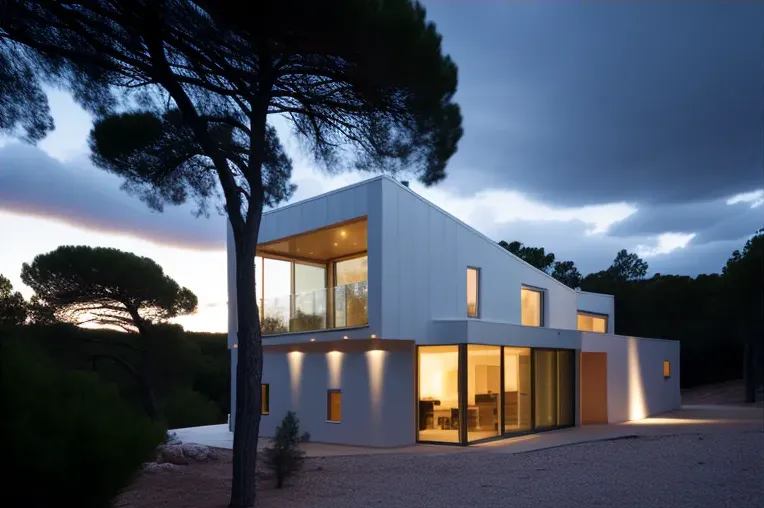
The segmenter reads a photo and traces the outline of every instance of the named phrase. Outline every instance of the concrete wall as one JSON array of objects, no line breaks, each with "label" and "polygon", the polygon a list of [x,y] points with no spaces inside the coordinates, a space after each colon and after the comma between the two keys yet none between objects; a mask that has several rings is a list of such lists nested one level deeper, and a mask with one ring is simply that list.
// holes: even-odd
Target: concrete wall
[{"label": "concrete wall", "polygon": [[[638,338],[596,333],[581,332],[582,339],[581,352],[607,352],[607,411],[609,423],[614,423],[640,419],[679,408],[681,403],[680,388],[680,350],[678,341]],[[669,360],[671,367],[671,374],[668,379],[663,376],[663,360]]]},{"label": "concrete wall", "polygon": [[431,332],[432,319],[466,319],[466,271],[468,266],[480,268],[479,316],[481,320],[515,324],[521,324],[520,292],[523,284],[543,289],[545,293],[544,303],[545,327],[576,330],[576,292],[517,258],[483,235],[394,181],[385,178],[382,182],[382,250],[381,270],[384,283],[381,296],[382,336],[393,338],[413,338],[422,343],[440,343],[440,336]]},{"label": "concrete wall", "polygon": [[[388,447],[409,445],[415,443],[415,353],[412,345],[409,351],[372,351],[345,353],[333,352],[315,352],[305,353],[293,352],[265,353],[263,383],[268,383],[270,392],[270,414],[261,416],[260,436],[271,436],[288,410],[295,411],[300,420],[301,430],[310,432],[312,441],[353,445]],[[332,423],[327,421],[327,389],[342,389],[342,423]]]},{"label": "concrete wall", "polygon": [[577,293],[577,310],[598,314],[608,315],[608,333],[612,334],[615,333],[615,321],[614,296],[610,295],[595,293],[581,291]]}]

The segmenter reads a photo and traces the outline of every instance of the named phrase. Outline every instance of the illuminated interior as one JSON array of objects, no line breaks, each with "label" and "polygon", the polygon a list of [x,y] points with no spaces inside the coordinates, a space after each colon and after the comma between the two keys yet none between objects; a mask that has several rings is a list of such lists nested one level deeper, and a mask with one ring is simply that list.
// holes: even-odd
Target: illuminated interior
[{"label": "illuminated interior", "polygon": [[255,261],[256,291],[261,322],[262,334],[267,335],[313,331],[334,328],[365,326],[368,322],[368,289],[367,220],[363,218],[264,244],[258,245]]},{"label": "illuminated interior", "polygon": [[[573,350],[547,350],[471,344],[456,345],[418,346],[418,440],[426,442],[465,443],[537,429],[555,428],[574,425],[575,421],[575,356]],[[464,365],[460,365],[460,348],[464,348]],[[460,405],[460,385],[464,391]],[[464,425],[466,432],[460,432],[460,425]],[[535,376],[531,376],[534,363]]]},{"label": "illuminated interior", "polygon": [[521,324],[524,326],[543,326],[543,295],[541,291],[532,289],[525,287],[521,287]]},{"label": "illuminated interior", "polygon": [[603,333],[607,333],[608,324],[607,321],[608,317],[605,315],[594,314],[592,313],[578,312],[577,317],[577,329],[580,331]]},{"label": "illuminated interior", "polygon": [[342,394],[340,389],[332,389],[327,391],[327,421],[332,422],[342,422],[342,411],[341,407],[342,399]]},{"label": "illuminated interior", "polygon": [[469,267],[467,269],[467,316],[471,318],[475,318],[479,317],[478,301],[479,295],[479,270],[475,268]]}]

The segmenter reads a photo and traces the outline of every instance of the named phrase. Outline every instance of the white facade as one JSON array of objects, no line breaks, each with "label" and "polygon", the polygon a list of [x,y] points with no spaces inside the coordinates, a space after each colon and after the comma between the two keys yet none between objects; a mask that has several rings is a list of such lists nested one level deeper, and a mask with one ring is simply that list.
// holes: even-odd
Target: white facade
[{"label": "white facade", "polygon": [[[416,345],[475,344],[606,352],[608,356],[608,421],[621,421],[635,417],[631,402],[623,403],[623,393],[631,393],[634,373],[625,381],[624,362],[630,362],[628,352],[635,348],[640,353],[645,415],[676,408],[679,403],[679,372],[678,343],[662,341],[657,349],[652,341],[614,336],[614,297],[578,291],[567,287],[508,252],[499,245],[390,178],[380,177],[265,213],[263,217],[258,246],[365,218],[368,286],[367,303],[368,322],[361,326],[265,336],[263,342],[265,349],[263,382],[269,385],[270,412],[262,418],[261,435],[270,435],[288,409],[296,411],[304,429],[317,441],[376,446],[398,446],[416,441],[417,402]],[[232,355],[232,408],[235,404],[236,326],[236,308],[233,248],[229,231],[229,345]],[[521,287],[542,291],[542,326],[522,326]],[[467,267],[479,269],[478,317],[467,317]],[[607,334],[578,332],[578,310],[607,318]],[[342,423],[327,422],[327,390],[331,389],[342,389]],[[676,369],[668,383],[663,378],[652,380],[652,368],[662,369],[662,360],[670,360]]]}]

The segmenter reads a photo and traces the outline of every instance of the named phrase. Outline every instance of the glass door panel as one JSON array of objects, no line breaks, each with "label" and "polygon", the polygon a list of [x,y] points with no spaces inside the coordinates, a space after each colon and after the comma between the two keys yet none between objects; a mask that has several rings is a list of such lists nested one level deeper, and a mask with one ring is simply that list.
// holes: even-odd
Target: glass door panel
[{"label": "glass door panel", "polygon": [[425,441],[459,443],[459,377],[458,373],[459,359],[458,346],[454,345],[450,346],[421,346],[417,347],[418,355],[418,440]]},{"label": "glass door panel", "polygon": [[532,421],[531,414],[531,358],[530,349],[505,347],[504,352],[504,433],[510,433],[530,430]]},{"label": "glass door panel", "polygon": [[493,346],[475,345],[469,344],[467,348],[467,431],[468,441],[474,441],[499,435],[499,411],[501,403],[501,346]]}]

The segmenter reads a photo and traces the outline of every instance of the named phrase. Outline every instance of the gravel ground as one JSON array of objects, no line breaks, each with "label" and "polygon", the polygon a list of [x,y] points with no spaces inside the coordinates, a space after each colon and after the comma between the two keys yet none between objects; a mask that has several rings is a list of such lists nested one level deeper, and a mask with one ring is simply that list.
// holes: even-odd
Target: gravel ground
[{"label": "gravel ground", "polygon": [[[302,475],[282,491],[260,482],[258,508],[294,506],[302,508],[411,507],[421,508],[478,507],[631,507],[731,507],[740,508],[764,506],[764,432],[739,431],[735,432],[648,437],[589,443],[515,455],[476,450],[470,452],[417,455],[390,454],[309,459]],[[222,452],[217,462],[188,466],[179,471],[143,475],[118,501],[117,506],[136,508],[166,506],[197,508],[223,508],[227,504],[230,485],[230,454]]]}]

